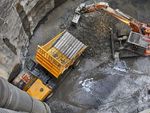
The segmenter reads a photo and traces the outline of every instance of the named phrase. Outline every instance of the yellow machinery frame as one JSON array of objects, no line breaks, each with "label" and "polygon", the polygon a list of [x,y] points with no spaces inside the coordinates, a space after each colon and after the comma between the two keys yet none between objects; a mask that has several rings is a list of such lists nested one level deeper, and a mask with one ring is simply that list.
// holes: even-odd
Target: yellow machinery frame
[{"label": "yellow machinery frame", "polygon": [[[70,59],[65,55],[60,52],[57,48],[53,47],[53,44],[57,42],[56,41],[67,31],[64,31],[62,32],[55,37],[46,44],[42,46],[37,45],[39,46],[38,47],[37,52],[35,57],[36,61],[51,73],[54,77],[58,78],[65,70],[69,68],[82,53],[86,48],[86,47],[81,49],[78,53],[74,55],[72,59]],[[52,54],[55,53],[58,55],[56,57]]]}]

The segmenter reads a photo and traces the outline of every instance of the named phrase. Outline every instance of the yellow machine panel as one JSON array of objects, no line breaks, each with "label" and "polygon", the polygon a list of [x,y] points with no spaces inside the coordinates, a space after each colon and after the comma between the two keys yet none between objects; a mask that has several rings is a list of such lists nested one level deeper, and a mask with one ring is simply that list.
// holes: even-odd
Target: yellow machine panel
[{"label": "yellow machine panel", "polygon": [[66,31],[63,32],[59,34],[51,40],[46,44],[42,46],[38,46],[37,52],[36,55],[36,61],[42,66],[46,69],[56,78],[58,78],[65,70],[69,68],[82,53],[87,47],[81,42],[68,32]]},{"label": "yellow machine panel", "polygon": [[37,79],[27,91],[28,94],[34,98],[38,100],[43,101],[52,91],[52,89],[43,84],[43,82],[39,79]]}]

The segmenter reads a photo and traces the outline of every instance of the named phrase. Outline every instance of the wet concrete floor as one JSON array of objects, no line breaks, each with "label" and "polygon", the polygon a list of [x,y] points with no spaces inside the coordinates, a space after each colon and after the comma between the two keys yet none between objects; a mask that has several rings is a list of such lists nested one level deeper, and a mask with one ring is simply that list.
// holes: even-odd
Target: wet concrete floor
[{"label": "wet concrete floor", "polygon": [[[61,83],[59,87],[51,98],[47,102],[51,108],[53,113],[137,113],[142,110],[150,107],[150,58],[148,57],[126,59],[122,59],[127,63],[127,68],[126,72],[121,72],[114,69],[114,62],[111,57],[110,38],[110,28],[117,29],[116,27],[121,24],[112,17],[108,15],[103,12],[98,12],[90,14],[83,16],[79,25],[75,28],[70,26],[70,23],[73,16],[73,12],[76,7],[82,2],[87,1],[87,0],[69,0],[53,11],[42,21],[40,25],[36,30],[30,42],[29,53],[29,57],[33,57],[35,53],[38,44],[44,44],[48,41],[54,36],[65,29],[66,29],[70,32],[76,37],[84,43],[89,46],[87,50],[81,58],[80,64],[68,74],[65,80]],[[148,0],[109,0],[110,6],[117,8],[132,16],[141,21],[149,22],[150,17],[149,13],[150,9],[149,5],[150,1]]]}]

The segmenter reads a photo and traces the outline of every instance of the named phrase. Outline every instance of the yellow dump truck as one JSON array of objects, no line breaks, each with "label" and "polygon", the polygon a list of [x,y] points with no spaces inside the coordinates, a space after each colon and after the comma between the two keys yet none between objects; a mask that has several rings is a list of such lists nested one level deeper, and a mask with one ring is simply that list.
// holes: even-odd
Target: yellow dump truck
[{"label": "yellow dump truck", "polygon": [[53,75],[57,78],[67,69],[70,67],[86,48],[86,46],[72,35],[68,32],[64,31],[66,32],[63,32],[58,35],[46,44],[42,46],[38,46],[37,52],[36,55],[36,61],[42,66],[46,69]]},{"label": "yellow dump truck", "polygon": [[[64,31],[62,32],[53,38],[49,42],[42,46],[38,45],[37,51],[35,56],[35,60],[37,64],[41,66],[40,68],[43,68],[38,70],[38,72],[33,69],[26,73],[20,74],[12,83],[25,91],[30,95],[35,98],[39,100],[44,100],[47,96],[51,94],[54,88],[55,81],[72,65],[74,64],[74,63],[84,51],[87,47],[86,45],[85,45],[77,39],[71,34],[67,31]],[[45,75],[44,71],[48,71],[50,73],[47,75]],[[40,74],[42,69],[44,69],[44,70],[40,76]],[[52,82],[53,80],[53,84]]]}]

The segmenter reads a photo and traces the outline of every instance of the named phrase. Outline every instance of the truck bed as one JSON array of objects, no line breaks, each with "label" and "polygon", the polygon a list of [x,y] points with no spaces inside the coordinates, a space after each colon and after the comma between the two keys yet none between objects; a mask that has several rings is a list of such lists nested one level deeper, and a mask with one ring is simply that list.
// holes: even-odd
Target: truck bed
[{"label": "truck bed", "polygon": [[63,32],[59,34],[51,40],[46,44],[42,46],[38,46],[38,47],[36,55],[36,61],[50,72],[54,77],[58,78],[65,70],[69,68],[82,53],[87,47],[86,45],[85,45],[73,36],[73,35],[66,31]]}]

